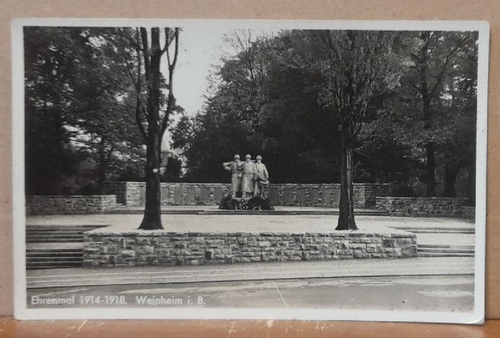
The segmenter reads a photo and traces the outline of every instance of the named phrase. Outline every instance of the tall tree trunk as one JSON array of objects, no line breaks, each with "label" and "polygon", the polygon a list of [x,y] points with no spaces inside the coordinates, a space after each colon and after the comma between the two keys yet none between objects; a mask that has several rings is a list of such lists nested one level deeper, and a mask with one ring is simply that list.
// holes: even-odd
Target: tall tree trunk
[{"label": "tall tree trunk", "polygon": [[475,186],[476,180],[476,167],[474,162],[470,167],[468,172],[467,191],[467,195],[469,202],[469,204],[475,206],[476,202],[475,200],[476,198],[476,184]]},{"label": "tall tree trunk", "polygon": [[344,126],[342,128],[342,146],[341,153],[342,151],[341,174],[341,188],[338,223],[336,230],[358,230],[355,222],[354,211],[353,188],[353,145],[351,135],[348,135],[348,128]]},{"label": "tall tree trunk", "polygon": [[159,117],[160,103],[160,65],[162,52],[160,47],[159,36],[159,28],[151,28],[151,53],[149,63],[145,61],[145,67],[149,67],[149,73],[146,77],[148,89],[148,100],[147,105],[148,115],[147,151],[146,174],[146,202],[143,220],[139,228],[145,230],[163,229],[161,218],[161,200],[160,177],[160,161],[161,147],[159,135],[160,135]]},{"label": "tall tree trunk", "polygon": [[141,224],[139,228],[145,230],[163,229],[161,218],[161,200],[160,177],[159,169],[160,163],[158,156],[157,156],[160,145],[157,137],[151,137],[148,139],[147,152],[146,175],[146,196],[144,216]]},{"label": "tall tree trunk", "polygon": [[457,178],[460,168],[460,166],[452,163],[447,163],[445,167],[445,183],[444,196],[447,197],[456,197],[456,192],[455,187]]},{"label": "tall tree trunk", "polygon": [[435,169],[435,142],[428,142],[425,146],[427,158],[426,169],[427,196],[428,197],[436,197]]},{"label": "tall tree trunk", "polygon": [[106,178],[106,164],[105,143],[105,138],[103,137],[102,136],[99,145],[99,158],[98,171],[99,169],[98,176],[98,192],[101,196],[104,192],[104,182]]}]

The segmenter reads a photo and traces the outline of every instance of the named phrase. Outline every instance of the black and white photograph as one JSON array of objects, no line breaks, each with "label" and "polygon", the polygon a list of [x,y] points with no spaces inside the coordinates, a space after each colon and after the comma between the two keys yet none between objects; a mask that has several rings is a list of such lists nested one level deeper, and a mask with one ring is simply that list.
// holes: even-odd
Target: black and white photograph
[{"label": "black and white photograph", "polygon": [[487,96],[489,28],[486,22],[154,20],[82,19],[19,19],[13,21],[13,89],[15,314],[17,319],[182,319],[353,320],[480,324],[484,320]]}]

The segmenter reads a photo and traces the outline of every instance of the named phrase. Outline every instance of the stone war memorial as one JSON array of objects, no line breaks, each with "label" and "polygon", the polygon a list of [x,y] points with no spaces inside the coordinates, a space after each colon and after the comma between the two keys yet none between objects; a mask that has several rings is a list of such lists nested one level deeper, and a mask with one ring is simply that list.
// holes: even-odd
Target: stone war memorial
[{"label": "stone war memorial", "polygon": [[[135,294],[157,299],[186,292],[188,285],[205,297],[204,288],[221,288],[223,294],[252,295],[252,285],[267,281],[257,298],[264,302],[277,299],[270,307],[294,307],[293,289],[336,290],[331,299],[347,309],[369,290],[395,304],[374,306],[376,310],[398,309],[414,311],[431,298],[435,301],[425,309],[444,310],[443,295],[456,299],[456,311],[472,311],[478,218],[476,176],[484,174],[476,167],[478,32],[457,30],[317,29],[267,26],[213,31],[186,22],[186,27],[28,26],[23,28],[24,68],[25,207],[23,240],[28,297],[89,288],[92,297],[105,294],[137,306],[147,306],[135,300]],[[305,307],[321,308],[323,298],[314,293]],[[185,307],[194,306],[194,291],[183,298]],[[421,288],[414,293],[414,303],[401,290]],[[211,291],[214,308],[226,304]],[[254,297],[241,297],[241,308]],[[360,288],[344,295],[338,290]],[[75,291],[85,301],[85,291]],[[420,280],[408,287],[413,277]],[[219,53],[214,62],[208,56]],[[37,309],[41,303],[27,305]]]},{"label": "stone war memorial", "polygon": [[[295,224],[286,232],[271,231],[257,232],[242,228],[236,232],[208,232],[174,232],[166,230],[159,230],[152,233],[143,231],[114,231],[110,228],[102,228],[85,233],[84,265],[90,267],[135,266],[140,265],[190,265],[279,261],[388,258],[413,257],[417,255],[416,235],[408,232],[392,230],[388,228],[366,231],[316,232],[294,232],[293,228],[309,226],[306,224]],[[268,196],[269,174],[259,154],[254,163],[247,154],[244,162],[240,161],[239,155],[235,155],[233,161],[223,163],[223,168],[231,173],[231,183],[229,187],[220,184],[212,187],[200,185],[188,186],[185,193],[182,186],[173,191],[174,196],[187,195],[187,202],[209,205],[214,203],[221,197],[218,208],[237,212],[254,211],[244,215],[250,219],[264,210],[271,211],[265,214],[274,218],[273,200]],[[339,203],[334,197],[336,192],[332,186],[323,187],[320,196],[318,186],[298,186],[286,185],[281,190],[276,186],[274,196],[281,196],[282,200],[276,199],[275,203],[288,206],[320,205],[331,206]],[[360,205],[367,197],[361,195],[371,189],[382,189],[383,187],[366,186],[358,192]],[[292,216],[302,212],[283,210],[278,215]],[[373,202],[374,196],[370,196],[370,202],[365,202],[365,206]],[[208,212],[202,211],[196,217],[202,217]],[[223,216],[227,214],[219,210],[218,215]],[[128,198],[134,199],[128,193],[124,193]],[[167,188],[162,190],[169,194]],[[185,205],[183,200],[178,202]]]},{"label": "stone war memorial", "polygon": [[[184,144],[181,148],[170,150],[165,137],[170,115],[174,113],[174,72],[179,54],[180,29],[168,27],[164,46],[159,49],[158,29],[141,29],[138,43],[143,50],[134,85],[139,92],[144,86],[141,71],[147,76],[147,95],[136,94],[135,125],[128,126],[135,136],[112,135],[112,130],[100,137],[100,157],[87,159],[100,165],[94,183],[80,188],[81,194],[27,194],[26,207],[28,218],[43,215],[103,215],[98,224],[89,228],[82,222],[77,229],[50,224],[46,228],[33,224],[27,226],[28,242],[40,243],[49,240],[80,242],[78,246],[65,251],[28,249],[28,268],[79,266],[90,268],[164,265],[168,266],[283,261],[402,258],[433,255],[471,254],[470,245],[453,250],[443,246],[418,243],[417,234],[432,231],[421,227],[403,227],[394,218],[446,218],[468,220],[474,219],[474,208],[471,204],[471,186],[474,172],[469,163],[459,171],[437,166],[435,157],[440,154],[433,144],[425,146],[425,154],[406,155],[413,144],[401,135],[387,143],[384,122],[407,132],[398,121],[386,121],[380,107],[370,112],[366,106],[371,99],[366,93],[390,91],[383,79],[371,79],[368,84],[369,69],[353,78],[363,90],[356,101],[365,104],[349,106],[346,102],[322,97],[323,92],[307,107],[311,113],[291,109],[292,117],[303,122],[298,124],[283,118],[279,108],[269,110],[265,105],[251,117],[269,129],[264,135],[257,127],[242,134],[245,119],[216,127],[213,140],[202,117],[196,124],[184,115],[172,132],[170,144]],[[376,39],[394,39],[391,34],[378,36],[359,31],[352,34],[325,32],[342,50],[359,35],[366,39],[366,46],[356,46],[359,60],[389,74],[394,71],[376,54],[384,52],[373,44]],[[109,179],[114,175],[106,172],[106,156],[111,159],[118,151],[115,144],[105,145],[112,137],[132,146],[120,154],[121,165],[129,167],[133,158],[142,158],[144,169],[139,180]],[[273,88],[273,95],[285,95],[287,89],[305,101],[311,92],[283,85]],[[328,67],[338,67],[338,85],[351,75],[348,65],[326,60]],[[229,119],[236,111],[213,113],[210,109],[221,103],[209,101],[205,118]],[[420,47],[415,41],[430,41],[437,37],[406,33],[409,45],[417,51]],[[162,61],[167,65],[168,89],[160,95]],[[314,44],[323,38],[308,36],[301,38],[319,51],[318,55],[328,50]],[[335,124],[329,118],[321,120],[324,107],[339,112]],[[36,174],[27,178],[30,190],[38,192],[37,184],[43,185]],[[259,143],[257,155],[233,153],[243,145],[253,149]],[[359,134],[363,127],[380,133],[364,141]],[[457,95],[466,93],[449,93],[439,84],[444,78],[437,79],[434,90],[441,90],[444,95]],[[404,84],[396,82],[389,87],[406,95]],[[388,166],[380,162],[388,151],[394,162]],[[198,128],[190,140],[181,128]],[[426,167],[417,169],[410,167],[427,157]],[[234,58],[241,58],[238,71],[245,71],[245,61],[241,53]],[[316,59],[309,60],[298,51],[296,57],[304,62],[320,62]],[[262,81],[284,81],[276,75],[270,79],[259,73]],[[315,85],[331,91],[329,82],[319,82]],[[411,82],[416,75],[406,68],[407,81]],[[280,127],[292,132],[288,137],[278,133]],[[339,95],[355,95],[338,86]],[[371,157],[363,154],[365,145],[374,153]],[[228,87],[231,81],[236,74],[227,73]],[[133,225],[141,213],[143,218],[139,225]],[[442,63],[440,73],[450,71]],[[369,113],[375,119],[366,126]],[[355,183],[356,175],[367,183]],[[260,58],[274,51],[259,52]],[[132,175],[141,172],[142,168],[136,167]],[[221,87],[218,95],[225,95],[225,88]],[[133,151],[133,144],[145,144]],[[332,154],[330,144],[338,144]],[[306,119],[314,121],[314,125],[305,124]],[[123,91],[119,85],[115,90],[117,94]],[[235,42],[242,38],[236,31]],[[385,104],[397,104],[387,98]],[[238,126],[240,133],[230,134]],[[226,154],[235,154],[228,162]],[[231,71],[228,64],[221,71]],[[147,34],[156,37],[149,42]],[[32,34],[53,34],[49,31]],[[444,177],[435,176],[444,170]],[[236,100],[232,93],[227,99]],[[231,135],[226,141],[222,135]],[[467,156],[473,158],[473,150]]]}]

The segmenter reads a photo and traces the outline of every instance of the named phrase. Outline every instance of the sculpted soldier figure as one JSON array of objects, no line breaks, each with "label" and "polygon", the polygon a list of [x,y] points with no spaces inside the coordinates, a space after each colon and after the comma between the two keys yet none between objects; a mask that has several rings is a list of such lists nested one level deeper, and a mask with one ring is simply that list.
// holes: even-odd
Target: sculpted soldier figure
[{"label": "sculpted soldier figure", "polygon": [[252,197],[253,189],[253,179],[255,170],[255,166],[252,160],[251,159],[251,155],[247,154],[246,157],[245,161],[242,166],[242,170],[243,174],[241,188],[242,193],[242,197],[246,198],[250,198]]},{"label": "sculpted soldier figure", "polygon": [[240,155],[236,154],[233,161],[229,162],[224,162],[223,165],[224,169],[232,173],[231,180],[231,188],[230,192],[233,197],[238,197],[237,194],[241,191],[242,179],[243,174],[242,169],[243,162],[240,159]]},{"label": "sculpted soldier figure", "polygon": [[255,164],[254,165],[254,183],[253,196],[262,196],[265,187],[268,186],[269,182],[269,174],[265,165],[261,162],[262,160],[262,156],[258,155],[257,155]]}]

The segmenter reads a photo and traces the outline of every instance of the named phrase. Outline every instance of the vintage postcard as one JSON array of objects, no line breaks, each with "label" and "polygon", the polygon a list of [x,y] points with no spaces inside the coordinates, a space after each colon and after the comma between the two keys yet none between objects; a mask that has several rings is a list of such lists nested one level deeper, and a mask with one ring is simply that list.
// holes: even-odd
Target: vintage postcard
[{"label": "vintage postcard", "polygon": [[414,321],[480,324],[484,318],[487,94],[489,27],[485,22],[391,22],[52,19],[21,19],[12,21],[13,61],[14,228],[15,238],[15,311],[17,319],[248,319]]}]

